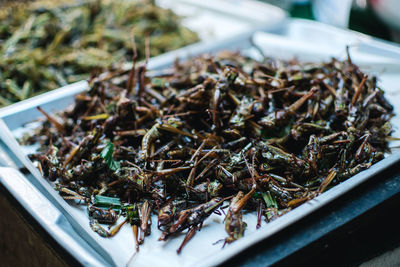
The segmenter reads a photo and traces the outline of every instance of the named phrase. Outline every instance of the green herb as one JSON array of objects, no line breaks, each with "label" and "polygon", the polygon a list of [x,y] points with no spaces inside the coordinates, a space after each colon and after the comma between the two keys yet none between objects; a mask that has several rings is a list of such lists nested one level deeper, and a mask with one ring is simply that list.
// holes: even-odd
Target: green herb
[{"label": "green herb", "polygon": [[266,204],[267,208],[276,208],[277,210],[278,206],[277,203],[275,199],[275,198],[272,197],[269,191],[268,191],[264,193],[263,192],[262,196]]},{"label": "green herb", "polygon": [[108,142],[103,150],[101,151],[100,156],[100,157],[104,159],[107,165],[111,170],[116,171],[120,168],[120,162],[114,160],[113,157],[114,146],[113,143],[109,142]]},{"label": "green herb", "polygon": [[93,0],[85,1],[47,0],[45,1],[30,1],[26,3],[10,3],[1,5],[0,15],[0,106],[19,101],[38,94],[78,81],[89,78],[90,73],[97,72],[132,60],[132,53],[131,33],[133,28],[137,48],[138,60],[145,59],[145,37],[149,36],[150,46],[150,56],[158,55],[167,51],[176,49],[199,40],[197,35],[181,25],[180,17],[174,14],[171,10],[161,9],[150,0]]},{"label": "green herb", "polygon": [[119,198],[110,197],[98,195],[96,195],[95,198],[95,205],[100,208],[107,208],[107,209],[111,207],[116,210],[120,210],[121,208],[121,202]]},{"label": "green herb", "polygon": [[133,225],[138,225],[140,224],[139,213],[137,206],[137,205],[132,204],[134,205],[128,205],[130,206],[126,207],[126,217],[129,222]]}]

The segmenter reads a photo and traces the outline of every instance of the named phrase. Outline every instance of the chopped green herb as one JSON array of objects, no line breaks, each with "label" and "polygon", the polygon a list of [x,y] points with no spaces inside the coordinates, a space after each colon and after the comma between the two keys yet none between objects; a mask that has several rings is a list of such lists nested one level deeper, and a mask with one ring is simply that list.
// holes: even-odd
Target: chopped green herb
[{"label": "chopped green herb", "polygon": [[114,146],[113,143],[109,142],[108,142],[105,148],[101,151],[100,156],[101,158],[105,159],[107,165],[111,170],[116,171],[120,168],[120,162],[114,160],[113,157]]}]

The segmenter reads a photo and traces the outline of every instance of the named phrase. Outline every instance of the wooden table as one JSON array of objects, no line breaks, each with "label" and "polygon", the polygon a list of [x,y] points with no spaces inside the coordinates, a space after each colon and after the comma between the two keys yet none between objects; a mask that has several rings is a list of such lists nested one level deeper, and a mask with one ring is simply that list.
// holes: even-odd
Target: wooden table
[{"label": "wooden table", "polygon": [[58,246],[54,240],[51,240],[39,225],[35,224],[34,220],[20,206],[9,194],[4,188],[0,188],[0,209],[1,213],[0,218],[0,266],[50,266],[54,267],[63,266],[68,266],[67,262],[72,264],[76,262],[68,255],[61,253]]}]

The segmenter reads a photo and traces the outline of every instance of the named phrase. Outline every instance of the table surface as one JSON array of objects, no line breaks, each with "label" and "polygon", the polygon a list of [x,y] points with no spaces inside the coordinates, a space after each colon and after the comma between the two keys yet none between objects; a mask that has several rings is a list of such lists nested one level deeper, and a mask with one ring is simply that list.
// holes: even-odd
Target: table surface
[{"label": "table surface", "polygon": [[6,190],[0,183],[0,207],[1,213],[0,220],[0,250],[1,266],[65,266],[72,265],[77,262],[69,255],[66,259],[66,255],[54,240],[52,240],[42,228],[34,220]]}]

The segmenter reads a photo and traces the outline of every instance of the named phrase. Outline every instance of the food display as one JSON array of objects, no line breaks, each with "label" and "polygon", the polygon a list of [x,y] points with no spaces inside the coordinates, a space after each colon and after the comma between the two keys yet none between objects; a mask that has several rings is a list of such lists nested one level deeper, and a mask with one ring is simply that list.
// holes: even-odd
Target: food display
[{"label": "food display", "polygon": [[170,10],[161,9],[150,0],[127,0],[113,1],[109,0],[71,1],[28,1],[24,3],[13,1],[0,7],[0,107],[5,106],[41,93],[81,80],[88,79],[92,72],[98,72],[110,67],[114,64],[118,66],[132,60],[132,53],[131,32],[135,32],[138,59],[145,59],[145,39],[148,38],[151,44],[149,54],[153,56],[188,45],[199,40],[196,34],[181,25],[181,19]]},{"label": "food display", "polygon": [[[246,224],[242,217],[243,211],[257,213],[257,228],[262,227],[263,221],[269,222],[286,213],[384,158],[392,130],[390,122],[393,111],[375,77],[365,74],[352,61],[349,55],[345,61],[333,60],[323,63],[304,63],[294,60],[287,62],[267,58],[258,61],[237,52],[224,51],[215,55],[203,54],[185,61],[176,60],[173,67],[149,72],[144,61],[127,72],[109,72],[91,77],[89,90],[76,96],[75,104],[68,109],[57,114],[49,114],[40,108],[46,119],[35,132],[20,139],[21,144],[39,144],[38,152],[30,156],[44,176],[55,184],[55,188],[64,199],[88,206],[89,223],[93,231],[104,237],[112,237],[123,227],[132,226],[137,250],[148,234],[159,235],[159,241],[173,238],[183,231],[187,234],[178,250],[178,254],[201,228],[204,221],[214,212],[222,216],[226,235],[223,244],[234,242],[245,234]],[[159,233],[150,233],[151,223],[158,225]],[[150,220],[153,213],[159,218],[156,222]],[[109,229],[104,224],[113,225]],[[124,219],[117,223],[119,217]]]}]

